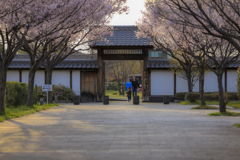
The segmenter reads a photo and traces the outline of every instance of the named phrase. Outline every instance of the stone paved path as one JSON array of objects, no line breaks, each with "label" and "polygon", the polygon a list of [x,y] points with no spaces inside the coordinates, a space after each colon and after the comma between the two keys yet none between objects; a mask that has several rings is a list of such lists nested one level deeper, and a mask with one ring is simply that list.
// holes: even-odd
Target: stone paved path
[{"label": "stone paved path", "polygon": [[71,105],[63,105],[44,111],[20,118],[14,119],[0,123],[0,160],[143,160],[227,160],[240,160],[240,130],[231,126],[235,123],[240,123],[240,117],[210,117],[205,114],[217,111],[215,110],[190,110],[191,106],[183,106],[175,104],[165,105],[157,103],[146,103],[138,105],[133,105],[127,102],[110,102],[110,105],[102,105],[102,103],[88,103],[77,106]]}]

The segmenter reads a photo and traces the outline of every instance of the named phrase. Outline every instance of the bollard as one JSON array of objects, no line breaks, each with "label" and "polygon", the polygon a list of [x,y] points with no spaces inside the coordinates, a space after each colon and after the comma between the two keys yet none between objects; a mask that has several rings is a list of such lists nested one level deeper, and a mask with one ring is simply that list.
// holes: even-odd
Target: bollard
[{"label": "bollard", "polygon": [[163,96],[163,100],[164,104],[169,104],[170,98],[169,96]]},{"label": "bollard", "polygon": [[74,105],[79,105],[80,103],[80,96],[75,96],[74,95],[73,100]]},{"label": "bollard", "polygon": [[139,96],[133,96],[133,103],[134,105],[138,105],[139,103]]},{"label": "bollard", "polygon": [[44,103],[44,99],[42,98],[40,98],[40,105],[43,105]]},{"label": "bollard", "polygon": [[108,105],[109,103],[109,96],[104,96],[103,103],[104,105]]}]

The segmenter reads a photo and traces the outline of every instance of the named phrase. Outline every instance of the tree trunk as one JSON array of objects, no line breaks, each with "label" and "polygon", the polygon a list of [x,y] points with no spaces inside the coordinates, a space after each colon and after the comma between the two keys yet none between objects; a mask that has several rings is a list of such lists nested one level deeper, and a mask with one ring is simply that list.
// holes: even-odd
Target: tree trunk
[{"label": "tree trunk", "polygon": [[6,84],[6,74],[7,70],[6,67],[2,64],[0,64],[0,112],[1,114],[5,114],[4,98],[5,94]]},{"label": "tree trunk", "polygon": [[[52,84],[52,69],[51,68],[47,68],[46,71],[47,76],[46,77],[46,83],[48,84]],[[51,103],[53,102],[53,98],[52,91],[49,91],[48,94],[48,102]]]},{"label": "tree trunk", "polygon": [[219,108],[221,113],[224,112],[226,112],[226,105],[224,101],[224,95],[223,91],[222,78],[223,74],[222,73],[217,75],[218,81],[219,96]]},{"label": "tree trunk", "polygon": [[200,66],[199,69],[200,74],[199,77],[199,86],[200,98],[200,102],[201,104],[199,105],[204,106],[206,105],[204,98],[204,66]]},{"label": "tree trunk", "polygon": [[32,69],[30,68],[28,80],[28,93],[27,102],[27,106],[33,106],[33,95],[34,81],[35,77],[36,69]]},{"label": "tree trunk", "polygon": [[192,92],[192,84],[191,79],[192,77],[190,76],[192,75],[187,73],[187,77],[188,89],[188,93]]}]

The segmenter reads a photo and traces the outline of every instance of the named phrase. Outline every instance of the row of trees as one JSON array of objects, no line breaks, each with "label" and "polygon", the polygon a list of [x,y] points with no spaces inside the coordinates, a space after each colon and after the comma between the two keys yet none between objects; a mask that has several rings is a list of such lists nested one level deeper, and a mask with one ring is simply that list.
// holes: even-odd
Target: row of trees
[{"label": "row of trees", "polygon": [[[240,0],[149,0],[145,3],[146,7],[146,11],[143,12],[143,18],[138,23],[138,27],[140,31],[138,34],[139,37],[147,37],[151,39],[156,48],[163,48],[165,52],[177,60],[183,58],[185,59],[185,67],[190,66],[193,61],[198,66],[200,74],[200,93],[201,103],[204,104],[203,93],[204,68],[207,68],[216,74],[218,81],[220,112],[226,112],[226,104],[224,101],[222,78],[227,66],[235,61],[239,58],[240,44]],[[187,73],[188,80],[192,79],[190,70],[188,75]]]},{"label": "row of trees", "polygon": [[111,34],[112,28],[106,26],[114,14],[127,12],[128,8],[125,6],[126,0],[53,0],[49,1],[43,0],[20,0],[14,1],[2,0],[0,3],[0,41],[1,45],[0,58],[0,112],[5,113],[4,100],[4,95],[6,84],[6,76],[8,67],[19,50],[22,50],[28,53],[30,58],[30,65],[28,89],[27,105],[33,105],[33,90],[35,73],[43,64],[46,69],[47,73],[47,83],[51,84],[52,74],[52,69],[71,54],[83,49],[88,44],[102,39],[104,35]]}]

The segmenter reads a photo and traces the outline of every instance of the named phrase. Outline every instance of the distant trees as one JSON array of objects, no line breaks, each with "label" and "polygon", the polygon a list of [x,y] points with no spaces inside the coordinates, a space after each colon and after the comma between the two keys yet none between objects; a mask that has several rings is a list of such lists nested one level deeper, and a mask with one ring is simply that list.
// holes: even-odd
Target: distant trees
[{"label": "distant trees", "polygon": [[118,84],[118,90],[120,95],[124,95],[125,93],[125,85],[122,85],[122,83],[125,83],[126,85],[127,79],[128,79],[130,74],[137,74],[141,73],[141,65],[140,61],[119,61],[116,60],[112,61],[106,61],[106,67],[105,67],[108,74],[112,73],[114,76],[114,77]]},{"label": "distant trees", "polygon": [[[200,68],[201,77],[204,77],[204,67],[208,68],[216,74],[218,79],[219,99],[220,112],[226,112],[226,105],[224,101],[223,95],[222,76],[227,66],[238,59],[239,55],[239,37],[240,33],[239,26],[240,23],[239,18],[240,2],[236,0],[191,0],[193,1],[185,0],[154,0],[146,2],[146,10],[142,19],[138,24],[140,31],[139,36],[148,37],[153,40],[155,47],[161,47],[167,51],[172,50],[183,51],[181,52],[196,60],[196,62]],[[203,90],[203,78],[200,77],[201,83],[200,91]]]}]

